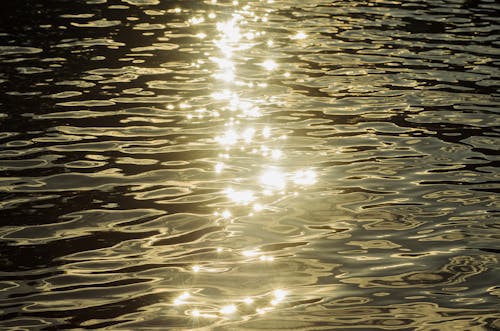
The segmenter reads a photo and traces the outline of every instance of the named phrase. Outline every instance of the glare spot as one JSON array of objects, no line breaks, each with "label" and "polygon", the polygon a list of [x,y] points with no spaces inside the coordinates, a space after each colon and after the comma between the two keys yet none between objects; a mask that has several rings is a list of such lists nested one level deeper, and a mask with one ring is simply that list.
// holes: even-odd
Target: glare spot
[{"label": "glare spot", "polygon": [[255,133],[255,129],[251,128],[248,128],[243,132],[242,137],[244,139],[245,143],[250,143],[252,140]]},{"label": "glare spot", "polygon": [[253,40],[255,38],[255,34],[251,32],[245,34],[245,38],[248,40]]},{"label": "glare spot", "polygon": [[304,32],[300,31],[299,32],[290,38],[297,40],[301,40],[307,38],[307,36]]},{"label": "glare spot", "polygon": [[238,19],[234,18],[232,20],[225,22],[219,22],[216,26],[218,31],[222,33],[222,37],[225,41],[230,42],[236,42],[240,40],[241,38],[240,29],[237,24],[237,20]]},{"label": "glare spot", "polygon": [[252,107],[252,104],[249,102],[245,101],[241,101],[237,95],[233,94],[229,102],[229,107],[231,111],[244,110]]},{"label": "glare spot", "polygon": [[227,305],[223,307],[220,309],[220,313],[226,315],[234,314],[237,310],[236,306],[234,304],[232,305]]},{"label": "glare spot", "polygon": [[284,77],[288,77],[286,78],[290,77],[291,73],[290,75],[290,72],[285,72],[284,75]]},{"label": "glare spot", "polygon": [[233,130],[228,130],[230,131],[225,132],[223,136],[216,137],[216,139],[220,144],[225,145],[232,145],[236,143],[238,139],[238,137],[237,133]]},{"label": "glare spot", "polygon": [[274,257],[270,256],[267,256],[263,255],[259,257],[260,261],[266,262],[270,262],[274,261]]},{"label": "glare spot", "polygon": [[262,315],[266,313],[266,309],[261,308],[257,308],[256,311],[259,315]]},{"label": "glare spot", "polygon": [[269,138],[270,136],[271,131],[269,127],[264,127],[262,131],[262,134],[264,138]]},{"label": "glare spot", "polygon": [[235,109],[239,109],[242,111],[244,115],[252,117],[257,117],[261,116],[261,113],[258,107],[253,105],[251,102],[243,101],[241,101],[237,100],[239,99],[233,98],[230,103],[231,108]]},{"label": "glare spot", "polygon": [[314,171],[310,170],[300,170],[295,173],[293,177],[293,181],[295,184],[302,185],[311,185],[315,183],[316,183],[316,174]]},{"label": "glare spot", "polygon": [[231,93],[229,90],[224,90],[221,92],[216,92],[211,94],[212,98],[216,99],[217,100],[225,100],[230,99],[232,94]]},{"label": "glare spot", "polygon": [[280,190],[284,189],[286,185],[286,179],[284,173],[276,169],[271,169],[266,171],[260,176],[259,180],[261,184],[269,188],[269,189]]},{"label": "glare spot", "polygon": [[199,24],[205,21],[206,20],[202,17],[194,17],[188,20],[189,23],[195,25]]},{"label": "glare spot", "polygon": [[223,250],[223,248],[219,247],[217,249],[217,253],[221,253]]},{"label": "glare spot", "polygon": [[236,191],[230,188],[225,190],[226,195],[229,199],[238,204],[246,205],[253,201],[255,199],[252,191],[246,190],[240,191]]},{"label": "glare spot", "polygon": [[222,212],[221,216],[225,219],[229,219],[232,215],[230,211],[226,210]]},{"label": "glare spot", "polygon": [[281,289],[277,289],[273,292],[274,298],[281,301],[282,300],[286,297],[287,293],[287,291]]},{"label": "glare spot", "polygon": [[225,70],[221,72],[219,72],[214,74],[213,77],[219,80],[221,80],[227,82],[233,82],[235,77],[234,71],[232,70]]},{"label": "glare spot", "polygon": [[258,107],[251,107],[253,108],[244,109],[243,112],[244,115],[250,117],[258,117],[262,116],[262,114]]},{"label": "glare spot", "polygon": [[207,35],[204,33],[200,33],[196,34],[196,37],[200,39],[202,39],[206,38]]},{"label": "glare spot", "polygon": [[272,159],[275,159],[276,160],[281,158],[283,154],[281,150],[273,150],[271,154]]},{"label": "glare spot", "polygon": [[183,10],[181,8],[177,7],[174,9],[175,14],[176,13],[179,13]]},{"label": "glare spot", "polygon": [[271,302],[272,305],[276,305],[283,301],[285,298],[287,294],[287,291],[280,289],[278,289],[274,291],[273,292],[274,299]]},{"label": "glare spot", "polygon": [[263,145],[262,144],[261,149],[260,147],[263,156],[267,156],[269,151],[269,148],[267,146]]},{"label": "glare spot", "polygon": [[173,305],[180,305],[185,303],[185,299],[186,301],[191,295],[190,296],[189,292],[184,292],[176,298],[173,303],[175,304]]},{"label": "glare spot", "polygon": [[208,16],[210,19],[214,19],[216,16],[216,14],[212,12],[208,14]]},{"label": "glare spot", "polygon": [[271,60],[267,60],[260,64],[267,70],[270,71],[275,69],[279,66],[278,65],[275,61]]},{"label": "glare spot", "polygon": [[196,273],[200,271],[201,267],[198,265],[194,265],[196,266],[192,266],[193,273],[194,272]]},{"label": "glare spot", "polygon": [[253,303],[254,301],[255,300],[249,297],[245,298],[243,301],[244,303],[249,305]]},{"label": "glare spot", "polygon": [[199,317],[201,315],[199,310],[198,309],[194,309],[191,313],[192,316],[195,317]]},{"label": "glare spot", "polygon": [[259,212],[257,211],[261,211],[263,210],[263,206],[261,204],[257,203],[253,205],[253,210]]},{"label": "glare spot", "polygon": [[260,254],[258,250],[246,250],[242,252],[242,255],[246,257],[254,257]]},{"label": "glare spot", "polygon": [[221,162],[219,162],[215,165],[215,169],[216,173],[220,173],[225,167],[225,164]]}]

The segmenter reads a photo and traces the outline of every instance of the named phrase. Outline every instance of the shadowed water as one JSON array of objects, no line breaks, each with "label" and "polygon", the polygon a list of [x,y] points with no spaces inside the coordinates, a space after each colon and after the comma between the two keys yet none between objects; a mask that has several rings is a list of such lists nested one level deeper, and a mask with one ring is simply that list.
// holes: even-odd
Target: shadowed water
[{"label": "shadowed water", "polygon": [[0,329],[5,330],[101,329],[114,330],[188,329],[239,330],[500,330],[498,151],[500,147],[499,86],[499,8],[495,1],[284,1],[38,0],[1,2],[0,41]]}]

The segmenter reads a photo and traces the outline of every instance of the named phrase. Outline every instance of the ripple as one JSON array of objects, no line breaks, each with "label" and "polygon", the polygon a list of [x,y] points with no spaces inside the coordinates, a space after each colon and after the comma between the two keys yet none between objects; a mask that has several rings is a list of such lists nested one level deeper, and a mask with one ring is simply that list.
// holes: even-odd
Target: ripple
[{"label": "ripple", "polygon": [[176,329],[301,330],[388,329],[493,329],[498,326],[497,248],[498,244],[498,94],[497,7],[493,2],[395,2],[311,1],[304,5],[291,0],[247,1],[161,2],[157,0],[127,0],[121,5],[89,0],[63,7],[53,3],[40,7],[23,4],[8,9],[0,44],[2,103],[0,142],[1,252],[0,290],[3,294],[1,327],[5,329],[160,329],[166,326]]}]

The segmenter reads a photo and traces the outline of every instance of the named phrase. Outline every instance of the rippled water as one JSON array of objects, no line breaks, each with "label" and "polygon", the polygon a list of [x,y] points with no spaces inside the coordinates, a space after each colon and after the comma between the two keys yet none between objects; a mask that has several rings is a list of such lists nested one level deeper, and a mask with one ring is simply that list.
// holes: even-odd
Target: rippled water
[{"label": "rippled water", "polygon": [[7,330],[99,329],[120,330],[180,329],[257,330],[500,330],[498,150],[500,145],[499,88],[499,5],[492,1],[287,1],[182,1],[132,0],[42,1],[2,1],[0,41],[0,128],[0,238],[0,329]]}]

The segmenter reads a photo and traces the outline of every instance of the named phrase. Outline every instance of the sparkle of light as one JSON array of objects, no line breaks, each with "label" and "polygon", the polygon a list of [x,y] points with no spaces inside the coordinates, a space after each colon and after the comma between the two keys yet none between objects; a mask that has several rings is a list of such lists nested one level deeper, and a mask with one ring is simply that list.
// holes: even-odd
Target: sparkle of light
[{"label": "sparkle of light", "polygon": [[244,139],[245,143],[250,143],[252,140],[255,133],[255,129],[251,128],[247,128],[242,134],[242,138]]},{"label": "sparkle of light", "polygon": [[257,203],[253,205],[253,210],[257,212],[260,211],[264,210],[263,209],[263,206],[259,203]]},{"label": "sparkle of light", "polygon": [[273,291],[273,295],[275,299],[276,300],[281,301],[286,297],[287,293],[288,292],[282,289],[275,289],[277,290]]},{"label": "sparkle of light", "polygon": [[262,131],[262,136],[265,138],[269,138],[271,133],[271,129],[268,127],[264,127]]},{"label": "sparkle of light", "polygon": [[299,40],[301,40],[307,38],[307,36],[304,32],[300,31],[297,33],[293,36],[292,35],[292,39]]},{"label": "sparkle of light", "polygon": [[233,130],[229,130],[225,132],[223,136],[220,136],[215,139],[221,144],[224,145],[232,145],[236,143],[238,139],[238,134]]},{"label": "sparkle of light", "polygon": [[254,257],[258,255],[259,255],[259,251],[257,250],[246,250],[242,252],[242,255],[246,257]]},{"label": "sparkle of light", "polygon": [[205,21],[206,20],[202,17],[194,17],[190,19],[189,18],[189,23],[193,25],[196,25],[201,23]]},{"label": "sparkle of light", "polygon": [[222,212],[221,216],[225,219],[229,219],[232,215],[230,211],[226,210]]},{"label": "sparkle of light", "polygon": [[274,261],[274,257],[270,256],[267,256],[263,255],[259,257],[260,260],[264,262],[272,262]]},{"label": "sparkle of light", "polygon": [[274,299],[271,301],[271,305],[275,306],[276,305],[282,302],[285,298],[287,294],[287,291],[280,289],[278,289],[274,291],[273,292]]},{"label": "sparkle of light", "polygon": [[220,313],[226,315],[234,314],[237,310],[236,306],[233,304],[231,305],[227,305],[223,307],[220,309]]},{"label": "sparkle of light", "polygon": [[275,61],[271,60],[267,60],[260,64],[266,69],[266,70],[271,71],[277,68],[278,66],[278,65]]},{"label": "sparkle of light", "polygon": [[174,300],[174,305],[181,305],[185,303],[185,299],[186,300],[191,296],[189,292],[184,292],[175,299]]},{"label": "sparkle of light", "polygon": [[251,304],[255,301],[251,298],[249,297],[246,298],[242,301],[247,304]]},{"label": "sparkle of light", "polygon": [[296,172],[295,173],[293,177],[293,181],[295,184],[302,185],[312,185],[317,182],[316,181],[316,174],[314,171],[310,170],[300,170]]},{"label": "sparkle of light", "polygon": [[281,150],[273,150],[271,154],[272,159],[275,159],[276,160],[281,158],[283,154]]},{"label": "sparkle of light", "polygon": [[222,35],[223,39],[229,42],[236,42],[240,40],[241,39],[241,35],[239,26],[237,25],[238,19],[234,18],[230,20],[225,22],[219,22],[216,26],[218,31],[222,33]]},{"label": "sparkle of light", "polygon": [[279,190],[280,190],[284,189],[286,185],[286,181],[285,174],[282,172],[276,169],[271,169],[266,171],[260,176],[259,181],[262,185],[270,189]]},{"label": "sparkle of light", "polygon": [[220,173],[225,167],[225,164],[221,162],[219,162],[215,165],[215,169],[216,173]]},{"label": "sparkle of light", "polygon": [[242,205],[246,205],[253,201],[255,198],[253,192],[248,190],[237,191],[233,189],[230,188],[225,190],[226,196],[232,201],[238,204]]}]

